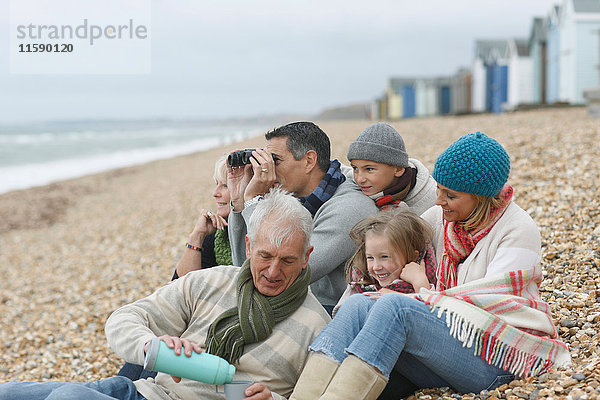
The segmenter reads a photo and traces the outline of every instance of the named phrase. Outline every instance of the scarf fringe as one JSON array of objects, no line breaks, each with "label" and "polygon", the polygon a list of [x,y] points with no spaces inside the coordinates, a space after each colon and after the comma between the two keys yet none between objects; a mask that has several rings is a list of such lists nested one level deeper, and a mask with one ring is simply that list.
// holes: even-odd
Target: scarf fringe
[{"label": "scarf fringe", "polygon": [[[537,347],[547,347],[546,356],[535,355],[522,350],[502,340],[503,330],[499,330],[493,335],[469,321],[464,317],[455,312],[444,309],[438,305],[430,304],[432,313],[437,311],[437,317],[441,318],[442,314],[446,311],[446,324],[450,329],[450,335],[460,341],[467,348],[473,348],[475,356],[478,356],[490,364],[508,371],[516,376],[525,377],[535,376],[543,372],[548,372],[557,360],[557,354],[562,343],[547,339]],[[530,335],[524,332],[519,332],[524,335]]]}]

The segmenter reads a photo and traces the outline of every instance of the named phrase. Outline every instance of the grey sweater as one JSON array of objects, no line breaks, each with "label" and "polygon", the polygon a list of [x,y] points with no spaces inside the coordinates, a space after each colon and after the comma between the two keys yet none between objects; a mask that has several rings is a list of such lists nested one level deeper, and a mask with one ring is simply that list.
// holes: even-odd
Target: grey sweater
[{"label": "grey sweater", "polygon": [[[364,218],[377,212],[377,208],[372,200],[361,192],[357,185],[350,178],[339,186],[333,196],[320,207],[313,218],[314,228],[311,239],[311,245],[315,247],[309,258],[309,264],[311,268],[311,290],[322,305],[334,306],[337,302],[346,288],[345,269],[345,262],[356,252],[356,246],[349,236],[349,232],[355,224]],[[228,228],[234,266],[240,266],[245,260],[245,247],[246,223],[254,210],[255,206],[251,206],[240,212],[231,212],[228,218]]]}]

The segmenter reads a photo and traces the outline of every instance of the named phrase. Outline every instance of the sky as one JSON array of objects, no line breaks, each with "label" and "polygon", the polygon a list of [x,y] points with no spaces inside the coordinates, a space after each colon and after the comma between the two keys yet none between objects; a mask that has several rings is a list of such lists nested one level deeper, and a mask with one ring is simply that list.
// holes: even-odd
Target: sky
[{"label": "sky", "polygon": [[[92,57],[86,58],[89,67],[99,66],[94,73],[57,73],[32,74],[11,73],[10,60],[16,55],[10,3],[25,0],[0,0],[0,123],[25,123],[53,120],[171,118],[176,119],[202,119],[257,116],[284,113],[311,115],[329,107],[371,101],[383,94],[389,77],[428,77],[453,75],[460,67],[469,67],[472,61],[475,39],[528,38],[533,17],[546,16],[554,0],[379,0],[362,1],[346,0],[119,0],[121,5],[145,3],[131,15],[149,19],[146,57],[129,54],[145,65],[125,74],[105,73]],[[126,17],[112,6],[85,14],[102,21]],[[72,10],[68,3],[82,0],[54,0],[53,5],[67,18]],[[34,19],[43,17],[43,7],[33,4],[24,10]],[[105,60],[117,60],[122,54],[108,50]],[[49,0],[26,0],[32,3],[48,4]]]}]

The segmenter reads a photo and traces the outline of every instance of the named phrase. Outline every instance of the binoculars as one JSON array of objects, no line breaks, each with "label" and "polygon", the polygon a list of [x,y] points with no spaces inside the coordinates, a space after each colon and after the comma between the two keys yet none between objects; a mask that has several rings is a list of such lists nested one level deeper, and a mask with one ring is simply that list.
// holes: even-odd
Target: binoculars
[{"label": "binoculars", "polygon": [[[250,159],[252,156],[252,152],[257,149],[243,149],[245,150],[236,151],[228,155],[227,164],[231,167],[238,167],[243,166],[250,163]],[[275,154],[272,154],[273,160],[275,161],[279,160]]]}]

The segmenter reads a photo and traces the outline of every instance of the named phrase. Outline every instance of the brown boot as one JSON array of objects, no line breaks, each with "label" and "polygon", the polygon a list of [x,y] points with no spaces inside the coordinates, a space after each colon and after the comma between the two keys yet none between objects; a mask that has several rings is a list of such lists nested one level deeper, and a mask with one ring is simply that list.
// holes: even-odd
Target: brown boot
[{"label": "brown boot", "polygon": [[324,392],[338,369],[339,365],[336,361],[319,352],[313,352],[311,351],[299,379],[289,400],[317,400]]},{"label": "brown boot", "polygon": [[338,370],[325,392],[320,398],[322,400],[375,400],[382,392],[387,384],[388,379],[379,372],[372,366],[354,355],[349,355],[340,366]]}]

